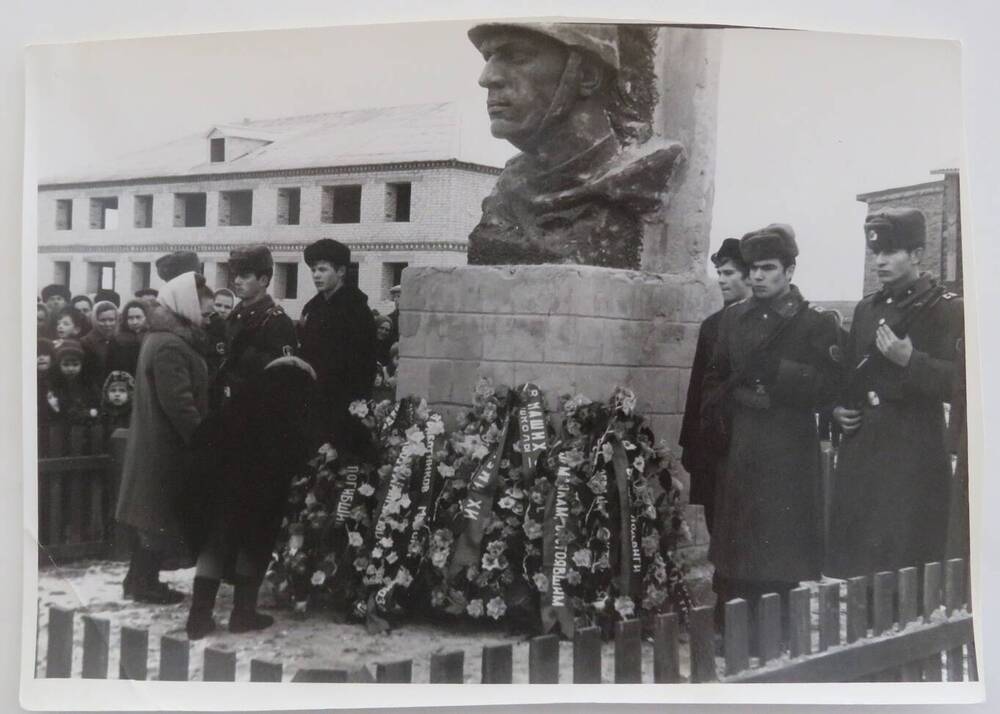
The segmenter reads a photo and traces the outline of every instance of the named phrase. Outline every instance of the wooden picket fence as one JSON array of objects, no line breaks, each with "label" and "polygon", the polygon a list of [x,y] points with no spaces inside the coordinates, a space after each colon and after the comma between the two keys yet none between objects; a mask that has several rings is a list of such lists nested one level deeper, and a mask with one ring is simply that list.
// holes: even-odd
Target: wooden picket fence
[{"label": "wooden picket fence", "polygon": [[[765,595],[757,606],[755,656],[751,657],[751,630],[746,600],[734,600],[726,603],[723,657],[716,656],[712,607],[697,607],[692,612],[684,634],[676,614],[660,614],[648,621],[632,620],[617,623],[614,636],[613,679],[614,683],[751,682],[951,681],[976,680],[977,672],[971,615],[967,606],[965,565],[961,559],[925,565],[920,583],[916,567],[838,582],[821,583],[814,599],[809,588],[792,589],[785,605],[777,594]],[[108,678],[113,629],[108,619],[83,614],[82,654],[74,661],[74,611],[53,606],[49,610],[44,677]],[[291,678],[291,682],[361,682],[406,683],[413,681],[413,659],[374,663],[374,669],[300,669]],[[572,643],[572,683],[602,683],[602,637],[597,626],[578,629]],[[120,679],[143,680],[150,677],[150,632],[122,626],[117,634]],[[528,644],[528,683],[560,683],[560,641],[556,635],[533,637]],[[158,680],[186,681],[190,678],[192,645],[182,636],[164,635],[159,640]],[[483,683],[512,683],[515,646],[505,644],[483,647],[479,680]],[[465,651],[459,650],[431,655],[428,680],[433,683],[463,683],[466,678]],[[203,681],[236,681],[237,652],[204,647]],[[251,659],[249,681],[283,682],[286,668],[279,662]],[[652,672],[643,671],[643,640],[652,640]],[[783,614],[789,624],[787,637],[782,637]],[[689,672],[682,672],[682,659],[690,661]],[[841,586],[847,594],[842,607]]]},{"label": "wooden picket fence", "polygon": [[126,430],[118,430],[111,439],[106,439],[102,426],[70,426],[54,424],[39,432],[38,492],[39,558],[42,564],[61,563],[84,558],[98,558],[122,554],[124,545],[120,545],[114,517],[120,474],[120,458],[124,445]]}]

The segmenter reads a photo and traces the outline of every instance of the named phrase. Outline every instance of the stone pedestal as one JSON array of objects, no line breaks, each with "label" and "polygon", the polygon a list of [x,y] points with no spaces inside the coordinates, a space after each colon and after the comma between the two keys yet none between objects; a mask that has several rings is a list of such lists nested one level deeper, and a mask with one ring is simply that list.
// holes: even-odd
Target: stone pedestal
[{"label": "stone pedestal", "polygon": [[699,322],[704,311],[705,284],[689,278],[587,266],[478,266],[409,268],[404,272],[400,324],[400,394],[426,396],[432,405],[446,415],[471,404],[474,386],[480,374],[512,387],[531,380],[544,389],[554,409],[560,395],[581,393],[595,400],[607,399],[617,384],[636,391],[639,410],[650,417],[657,436],[676,445]]}]

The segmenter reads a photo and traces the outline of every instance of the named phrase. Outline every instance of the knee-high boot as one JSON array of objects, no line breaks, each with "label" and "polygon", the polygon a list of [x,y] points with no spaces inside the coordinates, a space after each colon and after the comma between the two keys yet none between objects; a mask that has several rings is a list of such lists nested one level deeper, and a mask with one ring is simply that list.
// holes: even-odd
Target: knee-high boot
[{"label": "knee-high boot", "polygon": [[190,640],[199,640],[216,629],[216,624],[213,618],[213,611],[221,580],[199,576],[195,576],[194,581],[191,607],[186,626],[187,635]]},{"label": "knee-high boot", "polygon": [[234,584],[234,603],[229,622],[229,630],[234,633],[244,632],[264,629],[273,624],[274,620],[271,616],[257,612],[256,608],[258,593],[261,582],[259,578],[248,576],[237,575]]}]

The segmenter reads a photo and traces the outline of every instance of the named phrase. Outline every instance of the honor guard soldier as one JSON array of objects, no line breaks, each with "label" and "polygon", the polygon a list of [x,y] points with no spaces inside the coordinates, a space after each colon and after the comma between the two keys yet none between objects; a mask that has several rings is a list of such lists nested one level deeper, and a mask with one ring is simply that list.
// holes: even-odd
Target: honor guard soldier
[{"label": "honor guard soldier", "polygon": [[740,241],[735,238],[726,238],[716,253],[711,256],[711,260],[717,271],[718,283],[724,304],[723,308],[706,318],[700,327],[694,360],[692,365],[679,444],[683,448],[682,464],[691,476],[690,503],[703,505],[707,528],[711,532],[713,527],[715,483],[720,454],[709,441],[700,434],[700,419],[703,379],[717,340],[719,325],[724,309],[749,297],[751,292],[747,267],[740,252]]},{"label": "honor guard soldier", "polygon": [[366,294],[346,281],[346,272],[350,264],[350,248],[332,239],[322,239],[310,245],[304,251],[305,261],[310,268],[317,293],[303,308],[300,326],[301,348],[300,354],[316,371],[318,392],[314,417],[315,439],[329,441],[337,448],[357,451],[365,447],[360,441],[365,433],[352,429],[348,408],[353,400],[371,398],[376,370],[375,345],[375,324]]},{"label": "honor guard soldier", "polygon": [[281,306],[277,305],[266,291],[273,275],[273,259],[267,246],[252,246],[232,251],[229,258],[230,269],[234,275],[235,292],[240,301],[226,321],[227,353],[219,370],[218,379],[223,407],[237,400],[240,392],[248,382],[257,378],[271,361],[283,356],[293,356],[298,348],[294,323]]},{"label": "honor guard soldier", "polygon": [[715,590],[724,603],[733,598],[746,598],[753,614],[760,596],[771,591],[785,595],[801,581],[818,578],[823,555],[817,498],[820,479],[820,448],[814,415],[818,406],[832,403],[839,377],[837,325],[830,315],[810,306],[792,282],[798,251],[791,226],[776,223],[742,237],[739,251],[748,268],[753,296],[722,311],[716,346],[704,380],[702,430],[724,454],[716,485],[714,521],[709,556],[716,569]]},{"label": "honor guard soldier", "polygon": [[950,400],[961,375],[961,354],[964,325],[962,300],[920,270],[926,239],[925,217],[917,208],[890,208],[869,214],[864,224],[866,245],[873,254],[881,290],[865,297],[856,307],[845,356],[845,381],[834,414],[843,431],[834,486],[827,574],[836,577],[852,577],[939,561],[945,557],[951,466],[945,439],[943,403]]}]

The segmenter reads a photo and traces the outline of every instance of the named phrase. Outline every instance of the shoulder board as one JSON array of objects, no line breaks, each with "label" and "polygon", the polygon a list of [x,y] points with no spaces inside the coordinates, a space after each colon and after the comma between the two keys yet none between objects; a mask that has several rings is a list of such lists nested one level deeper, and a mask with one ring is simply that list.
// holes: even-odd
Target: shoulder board
[{"label": "shoulder board", "polygon": [[957,293],[946,291],[941,296],[942,299],[949,300],[954,299],[960,297]]},{"label": "shoulder board", "polygon": [[821,314],[827,312],[827,310],[821,306],[813,304],[810,304],[810,308],[814,311]]},{"label": "shoulder board", "polygon": [[283,308],[279,305],[274,305],[267,309],[267,314],[270,316],[275,316],[284,314]]}]

